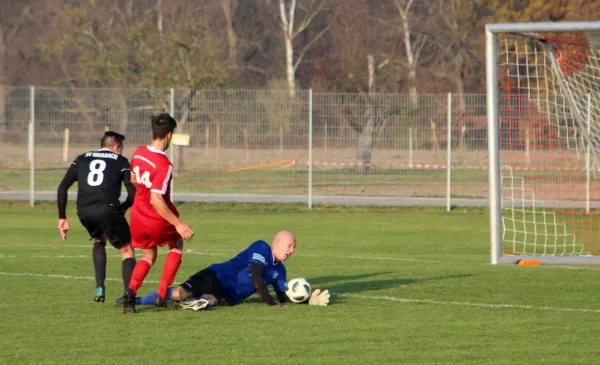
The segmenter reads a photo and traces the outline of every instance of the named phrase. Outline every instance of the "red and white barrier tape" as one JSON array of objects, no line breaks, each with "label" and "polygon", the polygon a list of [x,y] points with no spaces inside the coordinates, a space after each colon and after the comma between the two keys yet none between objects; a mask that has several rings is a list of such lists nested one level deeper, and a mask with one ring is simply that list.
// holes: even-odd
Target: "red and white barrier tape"
[{"label": "red and white barrier tape", "polygon": [[[320,162],[312,162],[313,166],[324,166],[347,167],[356,167],[360,166],[371,167],[371,166],[403,168],[430,169],[446,169],[448,165],[436,164],[402,164],[398,163],[386,164],[369,164],[353,162]],[[463,169],[486,170],[489,168],[483,165],[477,166],[474,165],[462,166],[457,165],[452,168]],[[297,164],[309,165],[309,161],[296,161]]]}]

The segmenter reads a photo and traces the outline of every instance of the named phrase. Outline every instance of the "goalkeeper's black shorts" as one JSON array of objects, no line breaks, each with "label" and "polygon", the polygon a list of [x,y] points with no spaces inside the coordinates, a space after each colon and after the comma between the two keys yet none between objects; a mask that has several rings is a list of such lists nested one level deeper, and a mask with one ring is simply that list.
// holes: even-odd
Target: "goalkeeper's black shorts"
[{"label": "goalkeeper's black shorts", "polygon": [[216,297],[219,305],[231,305],[232,301],[227,291],[218,278],[216,274],[212,269],[206,268],[189,277],[184,283],[180,284],[194,299],[206,294],[210,294]]}]

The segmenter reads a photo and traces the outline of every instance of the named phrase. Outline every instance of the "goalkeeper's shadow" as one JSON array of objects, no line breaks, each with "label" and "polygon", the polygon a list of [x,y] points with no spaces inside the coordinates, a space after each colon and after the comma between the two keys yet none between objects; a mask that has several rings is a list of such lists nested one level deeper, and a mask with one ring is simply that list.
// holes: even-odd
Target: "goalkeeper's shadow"
[{"label": "goalkeeper's shadow", "polygon": [[[369,292],[388,289],[392,289],[411,284],[420,283],[431,281],[454,279],[458,279],[473,276],[472,274],[440,276],[427,278],[395,278],[368,280],[359,280],[366,277],[386,274],[390,273],[376,273],[372,274],[368,274],[352,276],[334,276],[311,278],[311,284],[313,288],[328,289],[331,293],[346,294],[354,294],[364,292]],[[336,297],[336,302],[343,298]]]},{"label": "goalkeeper's shadow", "polygon": [[384,272],[379,272],[369,273],[354,275],[337,275],[317,277],[306,277],[310,283],[312,287],[317,288],[318,286],[329,285],[329,283],[342,281],[357,280],[363,279],[376,276],[389,275],[394,273],[391,271]]}]

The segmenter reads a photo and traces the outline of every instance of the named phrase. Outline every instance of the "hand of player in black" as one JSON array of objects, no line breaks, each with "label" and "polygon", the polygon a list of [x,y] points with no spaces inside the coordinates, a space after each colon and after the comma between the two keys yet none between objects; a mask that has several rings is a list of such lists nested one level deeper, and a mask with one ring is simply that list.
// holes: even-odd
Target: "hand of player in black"
[{"label": "hand of player in black", "polygon": [[190,240],[194,237],[194,233],[190,227],[186,224],[182,222],[182,223],[175,226],[175,227],[177,231],[184,240]]},{"label": "hand of player in black", "polygon": [[70,229],[70,225],[67,219],[59,219],[58,227],[62,240],[66,240],[67,238],[67,233]]}]

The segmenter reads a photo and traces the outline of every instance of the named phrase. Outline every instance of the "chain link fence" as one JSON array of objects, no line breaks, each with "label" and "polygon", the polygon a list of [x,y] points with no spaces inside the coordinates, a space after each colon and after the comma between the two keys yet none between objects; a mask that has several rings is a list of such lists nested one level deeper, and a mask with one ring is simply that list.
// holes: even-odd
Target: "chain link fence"
[{"label": "chain link fence", "polygon": [[413,197],[424,203],[438,201],[449,204],[463,198],[462,204],[480,204],[487,196],[487,134],[485,114],[485,94],[465,95],[420,95],[418,105],[404,94],[368,94],[297,92],[293,99],[284,91],[259,90],[111,89],[0,87],[0,190],[3,196],[16,197],[21,193],[31,199],[47,196],[51,198],[70,162],[79,154],[98,148],[104,130],[113,130],[126,135],[125,154],[128,158],[136,147],[150,143],[150,116],[163,112],[172,113],[178,122],[177,133],[190,135],[190,146],[172,146],[168,152],[174,164],[174,191],[176,200],[202,200],[207,197],[229,196],[232,200],[261,201],[261,197],[269,196],[275,201],[319,201],[353,202],[358,197],[374,202],[410,202]]}]

